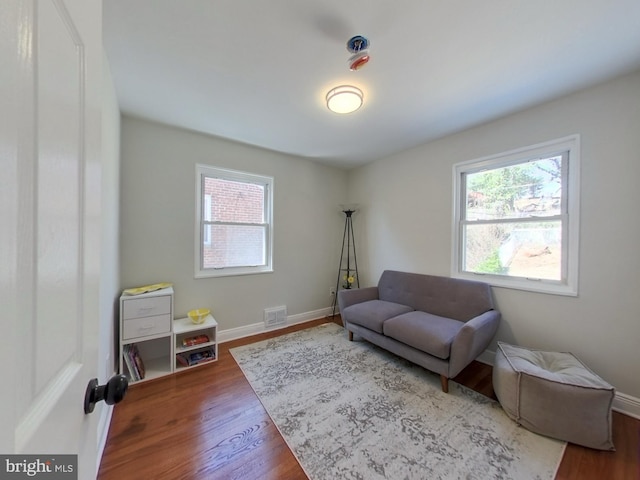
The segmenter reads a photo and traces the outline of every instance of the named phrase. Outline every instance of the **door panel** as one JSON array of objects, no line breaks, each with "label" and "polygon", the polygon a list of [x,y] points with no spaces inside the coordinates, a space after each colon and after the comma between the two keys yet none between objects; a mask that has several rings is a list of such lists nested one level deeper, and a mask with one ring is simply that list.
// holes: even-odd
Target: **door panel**
[{"label": "door panel", "polygon": [[69,363],[81,358],[79,336],[81,332],[82,282],[82,266],[83,198],[80,190],[84,167],[81,130],[84,91],[80,82],[84,60],[84,50],[66,12],[49,1],[40,1],[38,5],[37,76],[37,94],[38,135],[36,172],[37,184],[37,286],[36,293],[37,307],[35,339],[35,395],[41,393],[50,379],[66,369]]},{"label": "door panel", "polygon": [[8,266],[0,278],[9,295],[1,297],[7,311],[13,315],[6,331],[6,350],[1,358],[11,365],[12,388],[3,390],[1,410],[10,413],[1,415],[0,446],[5,453],[78,454],[79,479],[95,478],[97,455],[97,425],[101,404],[93,415],[84,415],[84,395],[88,380],[97,377],[97,355],[99,312],[100,172],[101,70],[102,57],[101,2],[97,0],[17,0],[0,3],[0,53],[7,82],[0,84],[3,116],[12,120],[1,124],[3,167],[1,173],[4,229],[0,236],[3,262]]}]

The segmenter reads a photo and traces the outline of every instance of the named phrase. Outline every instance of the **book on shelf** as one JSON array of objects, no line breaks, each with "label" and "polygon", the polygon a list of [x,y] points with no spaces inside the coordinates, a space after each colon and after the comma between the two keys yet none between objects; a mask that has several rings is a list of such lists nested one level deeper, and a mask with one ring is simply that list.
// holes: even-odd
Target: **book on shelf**
[{"label": "book on shelf", "polygon": [[190,354],[188,358],[189,365],[194,365],[215,359],[215,355],[213,349],[206,349],[208,350],[198,351]]},{"label": "book on shelf", "polygon": [[208,335],[204,334],[200,334],[195,336],[191,337],[184,338],[182,341],[182,346],[184,347],[188,347],[198,345],[204,343],[206,343],[210,341]]},{"label": "book on shelf", "polygon": [[140,380],[140,378],[131,353],[131,346],[132,345],[128,344],[123,346],[123,358],[126,366],[129,373],[129,376],[132,381],[136,381]]},{"label": "book on shelf", "polygon": [[132,381],[138,381],[145,378],[146,373],[144,364],[138,348],[136,344],[128,344],[123,347],[123,357]]},{"label": "book on shelf", "polygon": [[176,355],[176,359],[182,368],[183,367],[193,366],[202,363],[214,360],[215,358],[215,354],[214,349],[210,348],[208,349],[194,352],[190,353],[182,353]]},{"label": "book on shelf", "polygon": [[179,365],[176,366],[183,367],[188,367],[189,365],[188,360],[184,354],[177,354],[176,356],[176,360]]},{"label": "book on shelf", "polygon": [[144,379],[146,374],[144,363],[141,356],[137,345],[133,343],[132,348],[133,354],[134,364],[137,370],[138,375],[140,379]]}]

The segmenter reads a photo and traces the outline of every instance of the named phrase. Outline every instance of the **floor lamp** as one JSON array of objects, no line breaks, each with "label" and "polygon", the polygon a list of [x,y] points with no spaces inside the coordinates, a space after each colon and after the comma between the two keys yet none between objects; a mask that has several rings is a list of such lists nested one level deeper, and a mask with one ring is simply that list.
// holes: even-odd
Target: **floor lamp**
[{"label": "floor lamp", "polygon": [[357,260],[355,246],[355,241],[353,232],[352,215],[356,210],[356,206],[342,206],[345,217],[345,222],[341,254],[335,291],[336,292],[333,301],[333,309],[332,314],[334,317],[337,304],[337,297],[342,278],[344,283],[342,285],[344,289],[351,289],[354,282],[359,289],[359,279],[357,265]]}]

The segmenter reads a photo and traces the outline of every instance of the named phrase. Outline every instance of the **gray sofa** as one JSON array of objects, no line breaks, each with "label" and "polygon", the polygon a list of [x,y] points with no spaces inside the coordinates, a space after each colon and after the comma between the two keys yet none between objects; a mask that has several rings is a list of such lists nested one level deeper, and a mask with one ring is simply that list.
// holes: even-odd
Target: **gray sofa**
[{"label": "gray sofa", "polygon": [[494,308],[491,288],[487,283],[444,277],[387,270],[382,273],[377,287],[339,290],[338,303],[342,319],[352,342],[354,333],[362,338],[433,372],[440,374],[443,392],[448,392],[448,379],[454,377],[486,349],[496,332],[502,315]]}]

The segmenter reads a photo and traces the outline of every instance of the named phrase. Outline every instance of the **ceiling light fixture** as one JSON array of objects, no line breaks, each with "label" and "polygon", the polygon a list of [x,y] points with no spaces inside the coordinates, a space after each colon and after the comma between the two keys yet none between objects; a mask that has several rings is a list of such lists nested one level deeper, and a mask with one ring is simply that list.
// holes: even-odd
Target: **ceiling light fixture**
[{"label": "ceiling light fixture", "polygon": [[351,113],[359,109],[363,103],[363,92],[355,86],[343,85],[334,88],[329,91],[326,96],[327,107],[332,111],[336,113],[343,114]]}]

